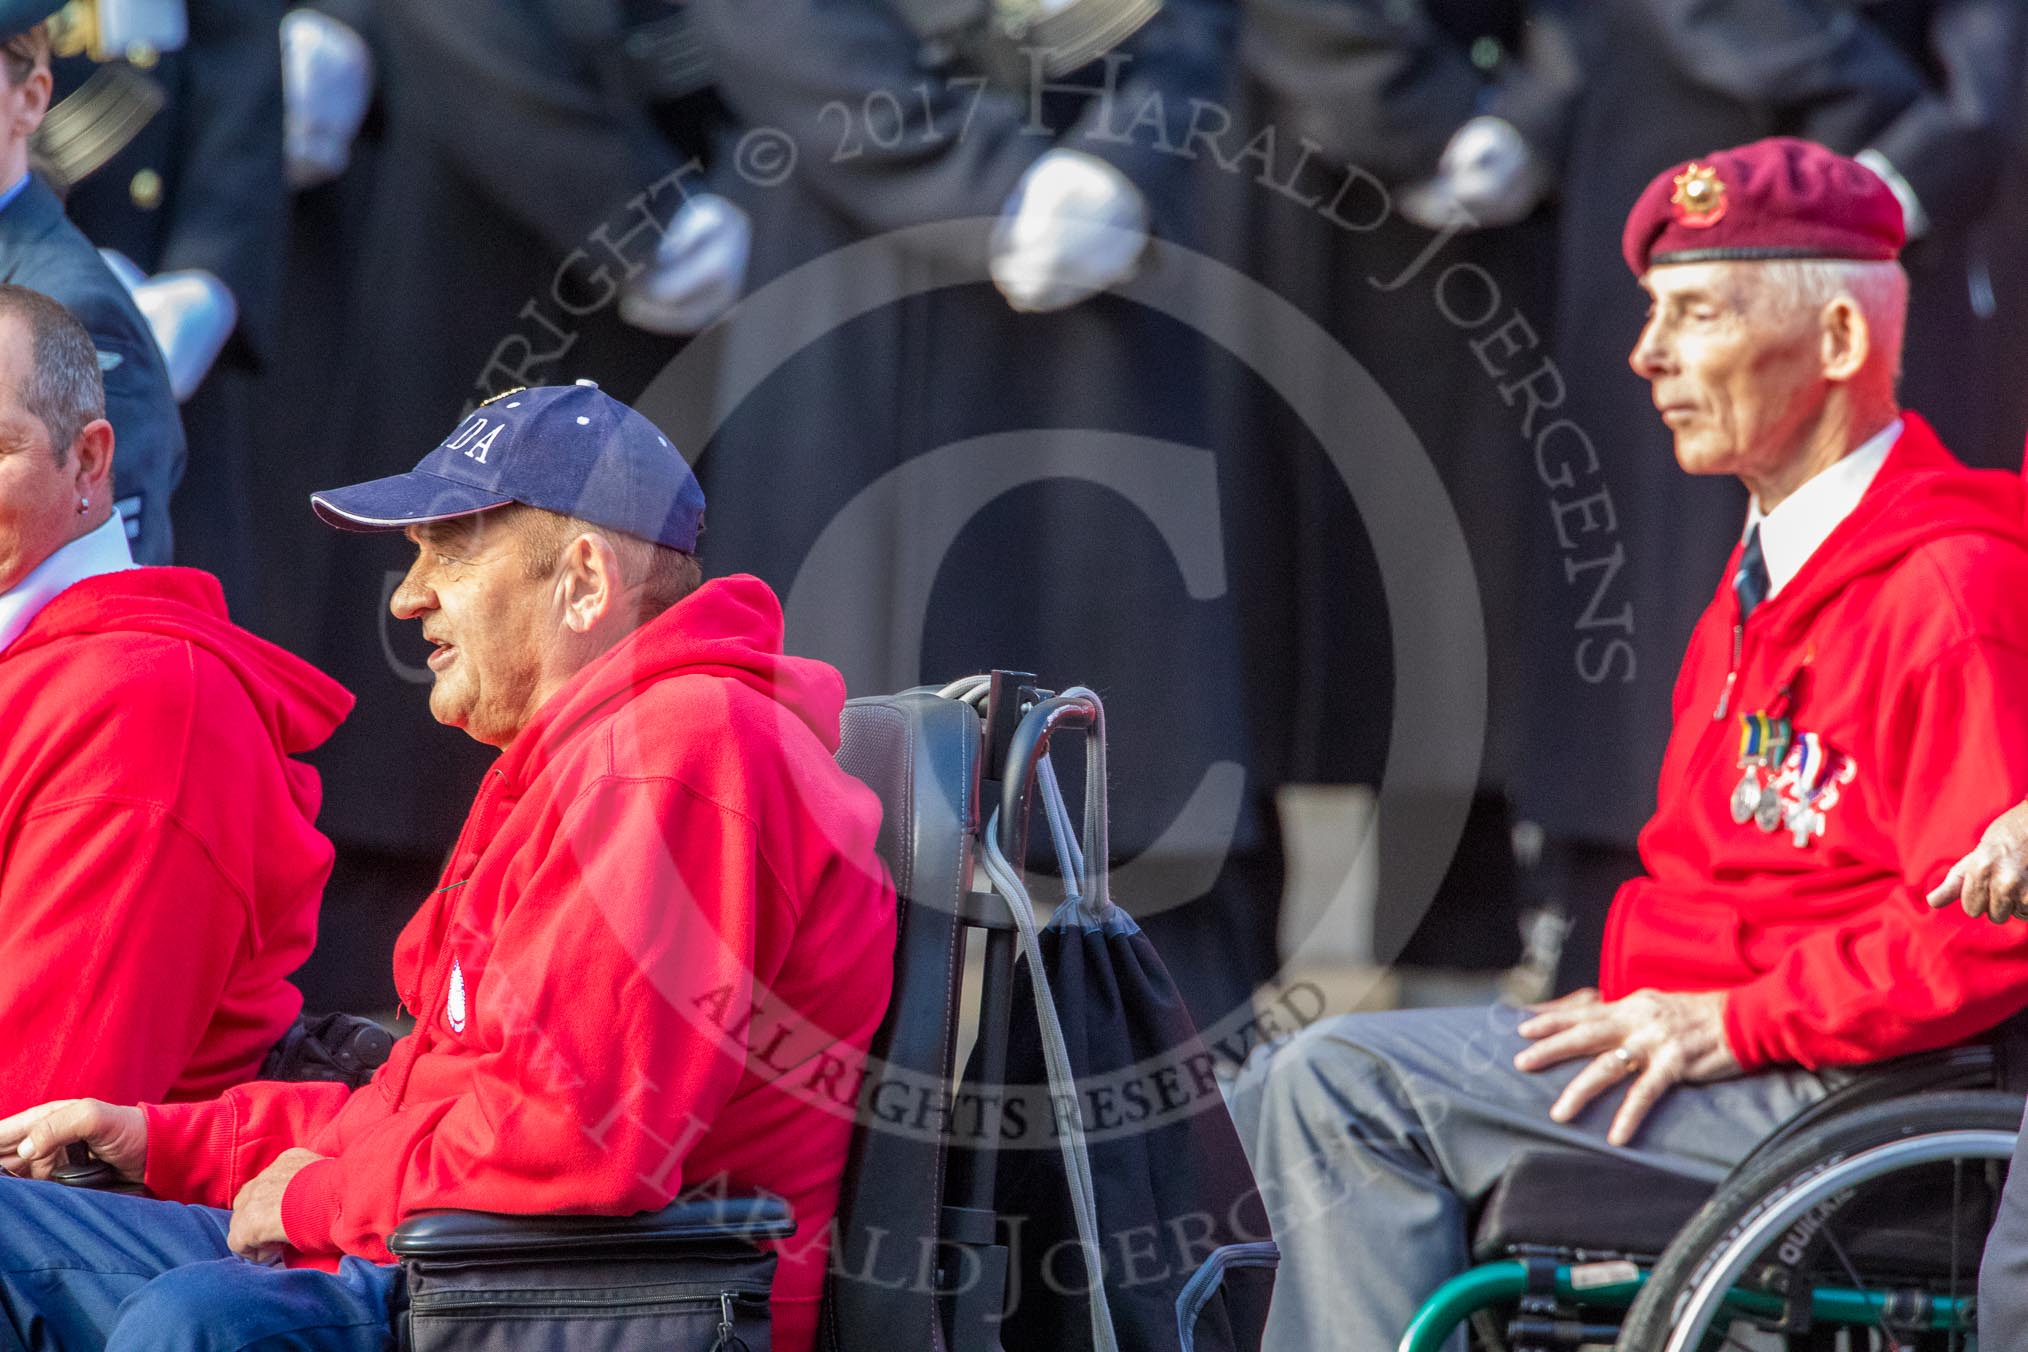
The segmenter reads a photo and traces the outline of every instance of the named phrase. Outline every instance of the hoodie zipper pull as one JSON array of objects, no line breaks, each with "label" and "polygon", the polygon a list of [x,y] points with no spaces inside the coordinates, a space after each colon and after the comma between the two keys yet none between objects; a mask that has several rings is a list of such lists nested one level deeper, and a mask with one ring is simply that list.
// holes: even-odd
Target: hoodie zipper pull
[{"label": "hoodie zipper pull", "polygon": [[1731,663],[1723,689],[1712,717],[1714,721],[1721,721],[1726,717],[1734,687],[1737,681],[1743,646],[1743,624],[1735,624],[1733,631],[1733,643]]}]

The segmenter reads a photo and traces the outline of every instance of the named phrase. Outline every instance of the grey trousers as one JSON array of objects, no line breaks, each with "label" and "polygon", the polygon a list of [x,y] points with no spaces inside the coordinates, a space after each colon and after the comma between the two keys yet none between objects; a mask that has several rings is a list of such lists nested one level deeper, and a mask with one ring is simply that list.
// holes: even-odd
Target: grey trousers
[{"label": "grey trousers", "polygon": [[[1418,1307],[1441,1283],[1470,1266],[1468,1217],[1524,1146],[1554,1145],[1613,1155],[1714,1183],[1781,1122],[1850,1076],[1780,1069],[1713,1085],[1675,1087],[1652,1111],[1629,1149],[1609,1146],[1604,1137],[1621,1095],[1611,1089],[1569,1125],[1553,1124],[1548,1110],[1588,1057],[1532,1075],[1515,1070],[1511,1058],[1529,1042],[1515,1031],[1525,1012],[1497,1006],[1344,1016],[1325,1020],[1250,1057],[1239,1078],[1230,1103],[1283,1253],[1263,1346],[1281,1351],[1382,1352],[1394,1348]],[[1610,1205],[1610,1199],[1572,1197],[1572,1207]],[[1449,1344],[1450,1352],[1465,1352],[1462,1335]]]}]

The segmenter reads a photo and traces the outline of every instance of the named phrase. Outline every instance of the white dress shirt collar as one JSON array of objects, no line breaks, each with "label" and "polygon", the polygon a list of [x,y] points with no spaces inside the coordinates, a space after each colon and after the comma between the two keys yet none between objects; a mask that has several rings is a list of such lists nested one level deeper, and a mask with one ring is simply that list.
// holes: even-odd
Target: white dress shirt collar
[{"label": "white dress shirt collar", "polygon": [[1769,597],[1777,595],[1848,515],[1855,509],[1903,431],[1903,420],[1899,417],[1848,455],[1805,482],[1771,512],[1763,514],[1756,499],[1750,507],[1745,532],[1760,526],[1762,550],[1770,582]]},{"label": "white dress shirt collar", "polygon": [[135,567],[122,518],[116,512],[100,527],[54,551],[16,585],[0,595],[0,654],[5,652],[49,602],[66,589],[86,579]]}]

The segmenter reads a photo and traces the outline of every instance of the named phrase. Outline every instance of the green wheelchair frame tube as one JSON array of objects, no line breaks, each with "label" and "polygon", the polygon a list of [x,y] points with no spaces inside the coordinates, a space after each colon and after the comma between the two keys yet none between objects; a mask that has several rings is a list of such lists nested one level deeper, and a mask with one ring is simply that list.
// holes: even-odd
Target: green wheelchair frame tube
[{"label": "green wheelchair frame tube", "polygon": [[[1520,1260],[1505,1260],[1476,1267],[1443,1284],[1420,1308],[1398,1344],[1397,1352],[1441,1352],[1447,1339],[1477,1310],[1518,1299],[1528,1291],[1528,1266]],[[1830,1324],[1865,1327],[1877,1323],[1887,1298],[1881,1293],[1844,1288],[1819,1287],[1812,1292],[1812,1317]],[[1557,1298],[1602,1309],[1626,1309],[1646,1282],[1649,1274],[1643,1269],[1631,1280],[1579,1287],[1572,1284],[1572,1264],[1559,1264],[1554,1272]],[[1970,1328],[1971,1300],[1943,1297],[1932,1304],[1927,1329]],[[1782,1308],[1781,1298],[1769,1294],[1735,1290],[1726,1301],[1742,1315],[1777,1316]]]}]

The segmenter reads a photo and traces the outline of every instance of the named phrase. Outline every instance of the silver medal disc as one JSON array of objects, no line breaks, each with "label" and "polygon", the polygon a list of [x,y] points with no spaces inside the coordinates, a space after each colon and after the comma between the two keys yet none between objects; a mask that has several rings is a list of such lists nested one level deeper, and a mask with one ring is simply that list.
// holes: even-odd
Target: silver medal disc
[{"label": "silver medal disc", "polygon": [[1755,823],[1762,832],[1773,833],[1784,825],[1784,812],[1780,795],[1771,784],[1761,789],[1754,813]]},{"label": "silver medal disc", "polygon": [[1738,824],[1744,825],[1753,818],[1760,799],[1760,785],[1756,767],[1750,765],[1731,795],[1730,804],[1733,820]]}]

